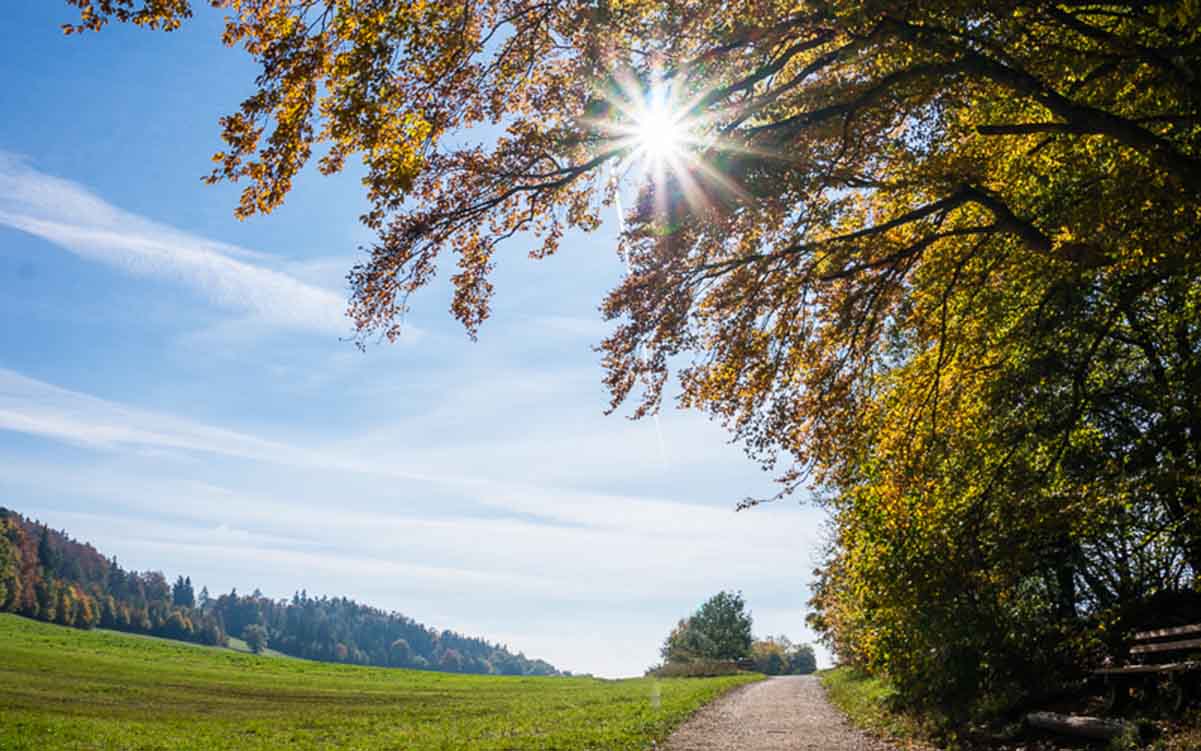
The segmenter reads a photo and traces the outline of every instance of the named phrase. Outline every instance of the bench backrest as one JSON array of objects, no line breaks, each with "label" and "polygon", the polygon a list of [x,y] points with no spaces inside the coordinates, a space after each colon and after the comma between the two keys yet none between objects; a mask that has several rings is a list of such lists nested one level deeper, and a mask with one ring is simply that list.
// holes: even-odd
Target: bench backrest
[{"label": "bench backrest", "polygon": [[[1201,650],[1201,624],[1150,630],[1136,633],[1132,641],[1136,644],[1130,649],[1131,654],[1142,654],[1191,650]],[[1161,641],[1169,638],[1171,641]]]}]

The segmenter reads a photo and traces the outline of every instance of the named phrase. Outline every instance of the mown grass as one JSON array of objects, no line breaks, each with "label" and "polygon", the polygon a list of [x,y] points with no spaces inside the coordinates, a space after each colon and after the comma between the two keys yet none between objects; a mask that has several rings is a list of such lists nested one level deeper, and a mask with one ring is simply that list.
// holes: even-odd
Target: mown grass
[{"label": "mown grass", "polygon": [[0,748],[10,750],[309,749],[401,749],[450,751],[460,749],[647,749],[698,708],[736,685],[759,679],[749,675],[701,679],[635,679],[612,681],[584,678],[521,678],[459,675],[335,665],[254,655],[102,631],[82,632],[2,614],[0,618]]}]

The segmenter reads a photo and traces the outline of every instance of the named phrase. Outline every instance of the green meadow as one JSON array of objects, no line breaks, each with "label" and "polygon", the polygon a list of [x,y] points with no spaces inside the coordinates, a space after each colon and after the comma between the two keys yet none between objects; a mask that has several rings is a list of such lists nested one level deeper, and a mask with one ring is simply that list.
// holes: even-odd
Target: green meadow
[{"label": "green meadow", "polygon": [[750,674],[702,679],[633,679],[610,681],[588,678],[531,678],[465,675],[347,666],[273,657],[102,631],[79,631],[0,613],[0,749],[106,749],[402,749],[420,751],[427,749],[647,749],[703,704],[736,686],[759,678]]}]

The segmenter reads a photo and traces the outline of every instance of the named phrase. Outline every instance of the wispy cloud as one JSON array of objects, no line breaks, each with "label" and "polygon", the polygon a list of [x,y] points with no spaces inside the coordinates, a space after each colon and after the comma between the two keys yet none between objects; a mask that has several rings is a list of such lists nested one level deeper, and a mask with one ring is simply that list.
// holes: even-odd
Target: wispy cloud
[{"label": "wispy cloud", "polygon": [[[125,449],[144,455],[160,451],[199,452],[292,467],[313,467],[352,472],[370,471],[370,467],[352,457],[341,458],[319,451],[107,400],[40,381],[0,366],[0,429],[33,435],[70,444],[108,450]],[[389,466],[384,473],[393,478],[425,479]]]},{"label": "wispy cloud", "polygon": [[17,156],[0,152],[0,224],[37,236],[83,258],[113,266],[130,274],[164,279],[191,288],[221,308],[276,326],[335,334],[348,332],[349,325],[343,314],[345,302],[340,294],[301,280],[291,274],[270,268],[271,256],[187,233],[116,208],[79,183],[42,173]]},{"label": "wispy cloud", "polygon": [[213,427],[112,402],[33,379],[11,370],[0,368],[0,429],[20,432],[96,448],[144,448],[201,451],[247,458],[272,459],[285,462],[302,460],[290,447],[233,431]]},{"label": "wispy cloud", "polygon": [[[554,523],[633,531],[654,527],[661,534],[688,536],[721,523],[730,514],[729,505],[714,506],[645,497],[558,487],[554,481],[563,479],[563,473],[545,473],[530,482],[502,469],[493,459],[495,455],[527,467],[537,463],[539,456],[553,463],[569,463],[579,471],[593,470],[606,463],[610,474],[617,467],[631,472],[637,455],[626,455],[630,423],[614,419],[618,431],[603,441],[592,436],[568,436],[570,446],[555,446],[553,436],[547,435],[516,453],[505,452],[511,438],[501,433],[481,442],[465,443],[452,432],[440,435],[429,420],[411,418],[407,423],[419,440],[435,442],[424,450],[391,432],[391,440],[329,442],[317,447],[263,437],[123,404],[61,387],[0,367],[0,429],[101,449],[133,451],[141,455],[156,451],[197,452],[312,471],[363,475],[388,480],[418,481],[470,499],[488,508]],[[786,547],[794,542],[785,535],[776,537],[765,527],[774,544]],[[590,454],[585,464],[571,461],[572,451]]]}]

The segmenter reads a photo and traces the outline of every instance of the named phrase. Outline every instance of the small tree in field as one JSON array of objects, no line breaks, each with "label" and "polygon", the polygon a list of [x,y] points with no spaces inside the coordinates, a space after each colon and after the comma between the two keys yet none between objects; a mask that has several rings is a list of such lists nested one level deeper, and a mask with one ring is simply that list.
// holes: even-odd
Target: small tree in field
[{"label": "small tree in field", "polygon": [[726,660],[735,660],[748,656],[753,639],[751,614],[745,611],[745,603],[740,592],[736,593],[723,591],[706,601],[692,617],[692,626],[703,634],[712,644],[708,658]]},{"label": "small tree in field", "polygon": [[266,649],[268,641],[268,636],[265,628],[258,624],[252,624],[244,628],[242,632],[244,640],[250,648],[256,654],[260,654]]},{"label": "small tree in field", "polygon": [[747,656],[750,652],[752,641],[752,620],[741,594],[723,591],[710,598],[690,617],[680,621],[667,638],[661,650],[662,657],[668,662],[686,662],[700,659],[713,660],[736,660]]}]

